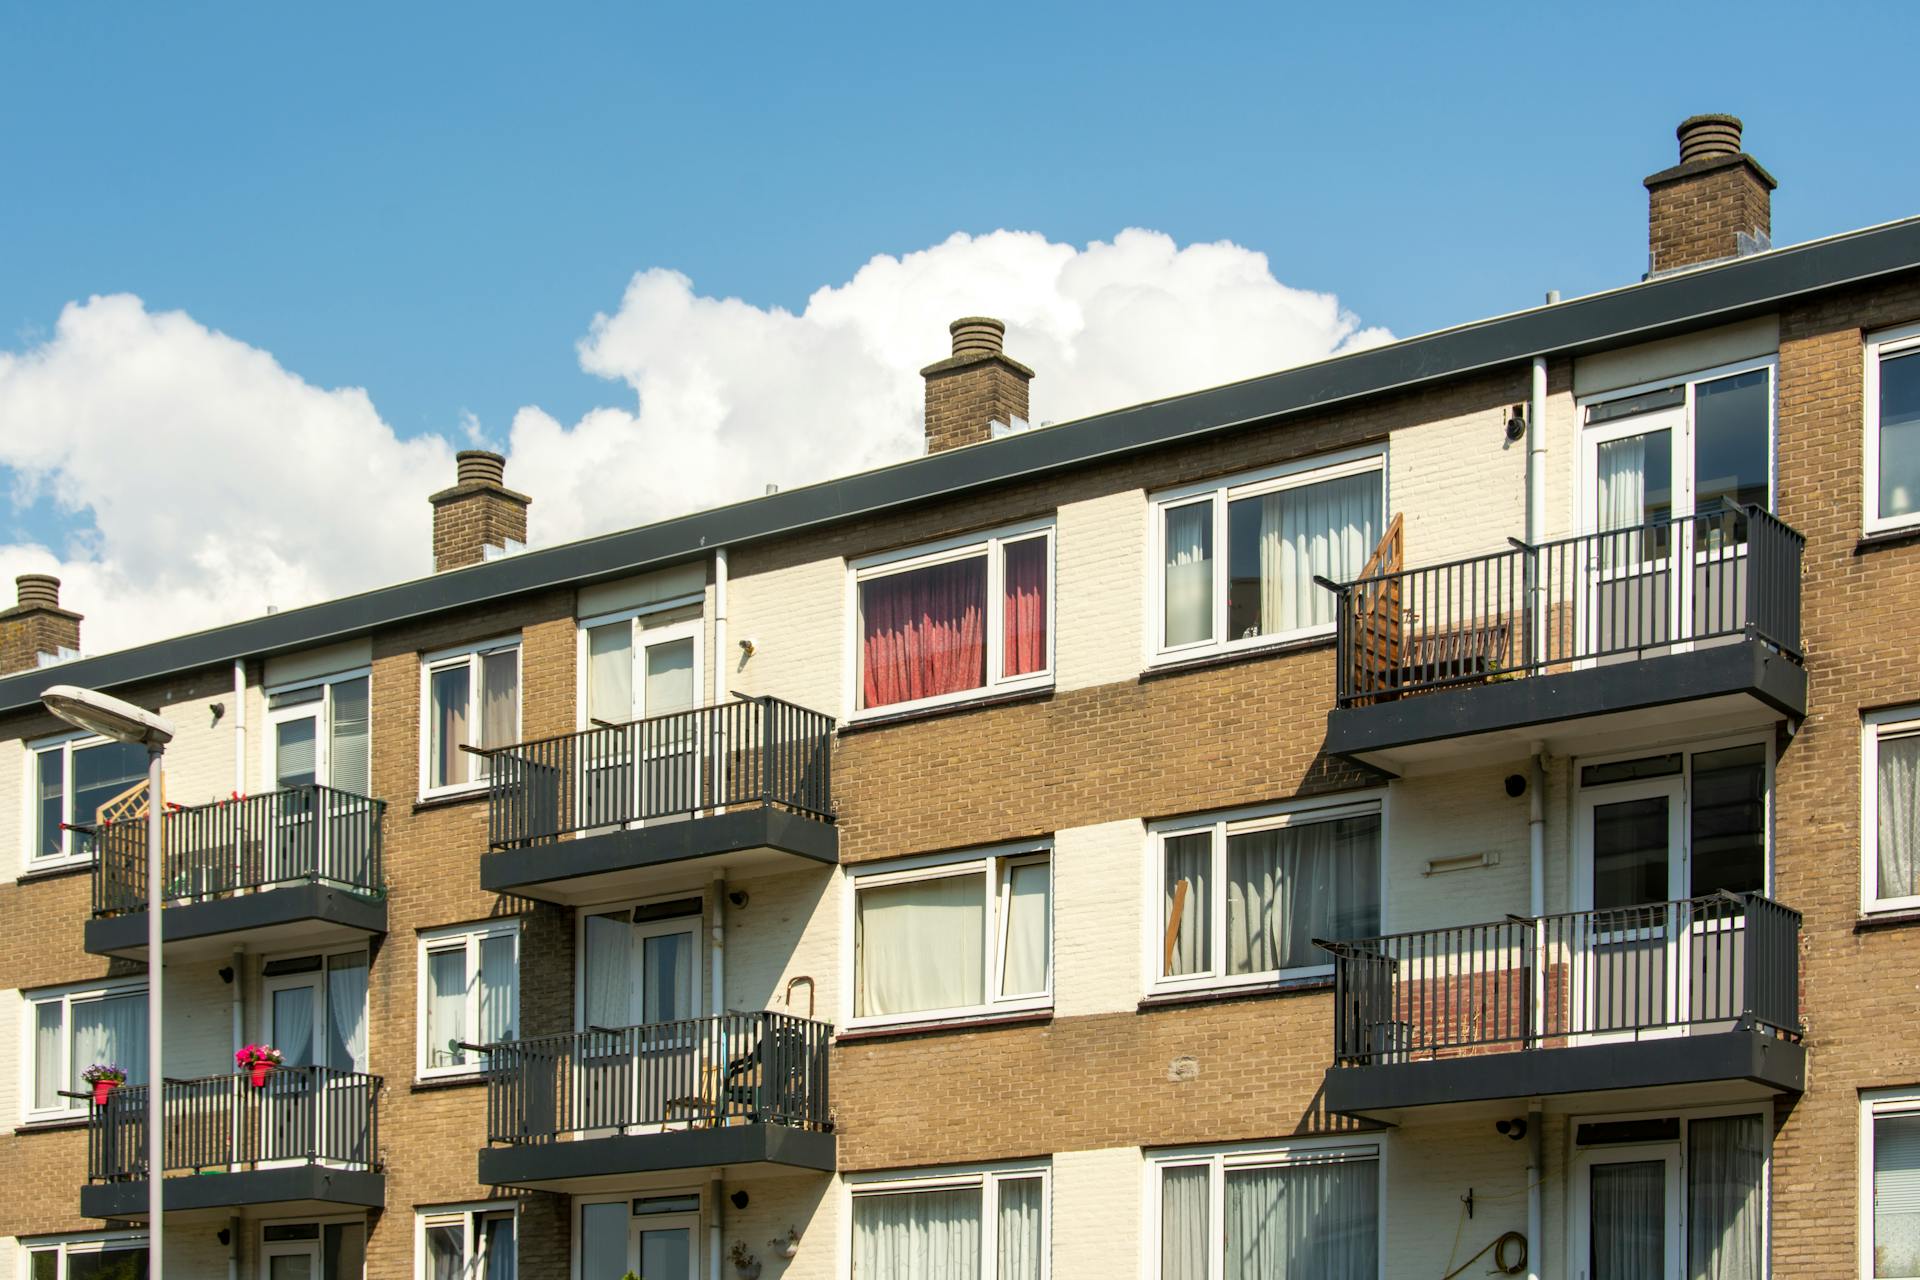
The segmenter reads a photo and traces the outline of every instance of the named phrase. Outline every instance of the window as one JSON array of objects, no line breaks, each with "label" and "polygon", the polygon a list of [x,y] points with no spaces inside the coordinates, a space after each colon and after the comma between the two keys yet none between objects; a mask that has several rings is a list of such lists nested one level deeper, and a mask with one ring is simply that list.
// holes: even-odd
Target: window
[{"label": "window", "polygon": [[981,693],[1043,687],[1051,680],[1053,568],[1051,522],[1002,530],[963,541],[855,564],[857,712],[939,705]]},{"label": "window", "polygon": [[518,923],[510,921],[434,932],[422,937],[420,950],[418,1071],[424,1077],[478,1073],[484,1066],[484,1056],[465,1045],[497,1043],[516,1039],[518,1024]]},{"label": "window", "polygon": [[1863,908],[1870,911],[1920,908],[1920,706],[1873,713],[1864,718],[1862,778]]},{"label": "window", "polygon": [[322,681],[267,691],[269,729],[267,766],[276,790],[320,784],[360,796],[370,796],[370,676],[363,672],[332,676]]},{"label": "window", "polygon": [[1277,1149],[1168,1154],[1152,1161],[1150,1199],[1156,1218],[1157,1280],[1266,1280],[1270,1277],[1311,1277],[1315,1280],[1373,1280],[1380,1275],[1380,1164],[1377,1146],[1305,1144]]},{"label": "window", "polygon": [[117,1234],[44,1243],[22,1240],[27,1280],[145,1280],[149,1273],[146,1241],[143,1235]]},{"label": "window", "polygon": [[858,1280],[941,1280],[964,1275],[974,1280],[1042,1280],[1050,1274],[1048,1171],[1044,1168],[1019,1168],[858,1183],[852,1192],[853,1276]]},{"label": "window", "polygon": [[1336,597],[1313,581],[1316,575],[1343,582],[1357,576],[1384,532],[1385,458],[1375,452],[1321,459],[1157,496],[1154,500],[1154,652],[1164,660],[1251,647],[1330,632],[1335,620]]},{"label": "window", "polygon": [[1860,1276],[1883,1280],[1912,1280],[1920,1275],[1920,1090],[1904,1089],[1863,1094],[1861,1099],[1860,1170]]},{"label": "window", "polygon": [[1249,984],[1330,971],[1331,960],[1312,939],[1358,939],[1379,934],[1381,913],[1382,815],[1379,799],[1368,798],[1165,824],[1150,835],[1155,866],[1148,882],[1154,900],[1148,912],[1151,986],[1163,992]]},{"label": "window", "polygon": [[86,1103],[80,1099],[63,1096],[63,1091],[79,1094],[89,1091],[81,1075],[94,1063],[117,1065],[126,1071],[128,1084],[146,1083],[147,1033],[145,987],[121,987],[25,994],[31,1038],[27,1119],[36,1120],[86,1114]]},{"label": "window", "polygon": [[419,1236],[419,1266],[416,1273],[420,1280],[516,1280],[515,1208],[508,1204],[489,1204],[438,1210],[421,1210],[417,1216]]},{"label": "window", "polygon": [[324,1222],[265,1223],[260,1230],[260,1275],[263,1280],[362,1280],[365,1274],[366,1226],[364,1220],[342,1219]]},{"label": "window", "polygon": [[101,807],[132,787],[144,785],[148,774],[148,753],[143,746],[88,737],[70,737],[30,749],[30,780],[33,799],[29,815],[29,864],[43,864],[86,855],[82,838],[64,828],[67,824],[93,824]]},{"label": "window", "polygon": [[1047,1007],[1051,1002],[1051,906],[1050,853],[1026,847],[891,871],[856,871],[852,882],[854,966],[853,1021],[855,1025]]},{"label": "window", "polygon": [[1572,1254],[1583,1274],[1594,1276],[1684,1276],[1713,1280],[1762,1276],[1767,1254],[1767,1172],[1772,1124],[1768,1114],[1728,1110],[1687,1115],[1659,1114],[1571,1122],[1575,1143],[1568,1181]]},{"label": "window", "polygon": [[423,663],[422,787],[425,794],[474,788],[486,783],[488,758],[476,753],[515,744],[520,736],[520,646],[518,640],[502,640],[456,652],[429,656]]},{"label": "window", "polygon": [[1866,351],[1865,525],[1868,533],[1920,525],[1920,324],[1870,337]]}]

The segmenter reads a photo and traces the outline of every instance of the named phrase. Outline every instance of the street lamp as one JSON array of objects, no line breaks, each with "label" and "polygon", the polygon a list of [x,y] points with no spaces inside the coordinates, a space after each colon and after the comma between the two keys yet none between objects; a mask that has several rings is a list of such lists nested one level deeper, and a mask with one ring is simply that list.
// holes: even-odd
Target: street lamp
[{"label": "street lamp", "polygon": [[149,1274],[152,1280],[163,1280],[163,1206],[164,1158],[162,1027],[162,847],[161,758],[167,744],[174,736],[174,728],[165,717],[94,690],[59,684],[44,691],[41,700],[50,712],[71,725],[121,742],[145,746],[148,753],[147,837],[148,991],[148,1068]]}]

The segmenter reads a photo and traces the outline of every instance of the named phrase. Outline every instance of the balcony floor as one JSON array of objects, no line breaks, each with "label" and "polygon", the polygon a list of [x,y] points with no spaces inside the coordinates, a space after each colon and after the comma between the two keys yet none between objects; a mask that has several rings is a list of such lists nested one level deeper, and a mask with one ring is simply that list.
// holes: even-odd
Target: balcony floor
[{"label": "balcony floor", "polygon": [[[163,1207],[170,1221],[176,1214],[224,1219],[232,1209],[271,1208],[275,1216],[297,1217],[385,1206],[385,1177],[383,1173],[305,1164],[295,1166],[216,1174],[168,1176],[163,1183]],[[81,1216],[144,1222],[148,1217],[148,1182],[141,1180],[89,1184],[81,1189]]]},{"label": "balcony floor", "polygon": [[836,1140],[833,1134],[781,1125],[754,1123],[485,1148],[479,1153],[478,1180],[483,1184],[580,1194],[629,1184],[636,1175],[724,1168],[732,1175],[746,1172],[799,1174],[832,1172],[836,1163]]},{"label": "balcony floor", "polygon": [[[387,932],[387,906],[384,900],[328,884],[303,883],[162,907],[163,942],[170,955],[196,952],[225,953],[253,942],[269,940],[276,946],[322,945]],[[88,919],[84,927],[84,948],[91,954],[144,960],[147,949],[148,913],[140,912]]]}]

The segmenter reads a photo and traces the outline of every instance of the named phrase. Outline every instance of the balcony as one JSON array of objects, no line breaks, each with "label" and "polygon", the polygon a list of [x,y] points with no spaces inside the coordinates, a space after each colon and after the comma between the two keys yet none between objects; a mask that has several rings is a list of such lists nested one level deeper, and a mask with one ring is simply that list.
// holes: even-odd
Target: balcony
[{"label": "balcony", "polygon": [[1802,1092],[1806,1068],[1799,1014],[1799,914],[1757,894],[1722,894],[1679,901],[1494,922],[1319,944],[1335,956],[1334,1064],[1325,1076],[1325,1103],[1334,1112],[1396,1122],[1415,1109],[1541,1097],[1584,1102],[1601,1093],[1617,1103],[1623,1090],[1659,1088],[1666,1103],[1691,1087],[1711,1087],[1714,1097]]},{"label": "balcony", "polygon": [[[223,1075],[191,1080],[169,1080],[163,1085],[164,1160],[163,1206],[166,1213],[224,1218],[235,1208],[266,1205],[289,1216],[383,1207],[386,1180],[378,1165],[378,1077],[319,1067],[282,1067],[268,1074],[258,1088],[247,1075]],[[85,1217],[144,1220],[148,1215],[148,1086],[123,1086],[93,1108],[88,1126],[89,1184],[81,1192],[81,1214]]]},{"label": "balcony", "polygon": [[[344,942],[386,932],[382,846],[383,802],[329,787],[310,785],[168,811],[162,817],[163,940],[170,951],[228,951],[258,941],[286,947]],[[95,848],[92,887],[93,918],[85,925],[84,944],[89,953],[143,959],[147,944],[147,824],[144,816],[85,829]]]},{"label": "balcony", "polygon": [[1339,595],[1337,697],[1328,721],[1327,751],[1397,774],[1429,767],[1457,767],[1527,754],[1529,742],[1545,742],[1554,755],[1638,747],[1683,718],[1692,736],[1805,717],[1806,681],[1799,648],[1802,536],[1757,506],[1721,509],[1532,546],[1515,541],[1507,551],[1411,570],[1400,569],[1398,521],[1360,579],[1344,584],[1320,581]]},{"label": "balcony", "polygon": [[664,881],[705,882],[721,872],[744,875],[836,864],[839,850],[830,789],[832,717],[763,696],[530,742],[493,752],[489,763],[489,845],[480,869],[483,888],[571,905],[661,889]]},{"label": "balcony", "polygon": [[486,1047],[489,1147],[479,1154],[479,1180],[485,1184],[560,1191],[588,1190],[626,1176],[723,1167],[771,1173],[831,1172],[836,1150],[828,1096],[829,1025],[783,1013],[742,1013],[545,1037]]}]

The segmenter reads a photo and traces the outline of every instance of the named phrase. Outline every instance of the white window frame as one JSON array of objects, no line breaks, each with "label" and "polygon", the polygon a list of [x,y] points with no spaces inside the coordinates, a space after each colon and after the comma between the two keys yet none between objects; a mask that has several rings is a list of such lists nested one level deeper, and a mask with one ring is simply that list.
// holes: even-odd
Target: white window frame
[{"label": "white window frame", "polygon": [[[704,897],[700,911],[629,925],[642,938],[687,933],[692,935],[692,1018],[706,1018],[706,999],[708,992],[707,952],[706,947],[707,915]],[[625,899],[576,907],[574,911],[574,1010],[576,1031],[589,1031],[586,1012],[586,982],[587,946],[585,922],[588,917],[615,913],[693,897],[690,892],[635,899]]]},{"label": "white window frame", "polygon": [[[961,1022],[1051,1009],[1053,1005],[1054,964],[1057,953],[1057,879],[1052,842],[1021,842],[949,854],[926,856],[847,870],[842,922],[843,956],[842,1026],[849,1030]],[[979,1005],[883,1015],[856,1016],[859,963],[857,927],[860,890],[917,881],[956,878],[967,875],[980,878],[985,909],[983,923],[983,1002]],[[998,994],[1004,978],[1005,921],[1010,867],[1040,863],[1048,866],[1048,957],[1045,991],[1006,997]]]},{"label": "white window frame", "polygon": [[[1351,1136],[1166,1149],[1148,1153],[1144,1183],[1142,1255],[1139,1275],[1157,1280],[1161,1273],[1161,1241],[1164,1228],[1162,1178],[1169,1169],[1205,1168],[1208,1172],[1208,1238],[1217,1243],[1225,1238],[1225,1176],[1230,1170],[1274,1167],[1336,1161],[1349,1162],[1374,1161],[1377,1180],[1377,1255],[1383,1276],[1388,1258],[1386,1225],[1389,1215],[1387,1142]],[[1224,1250],[1215,1242],[1208,1250],[1209,1280],[1221,1280],[1225,1273]]]},{"label": "white window frame", "polygon": [[[696,1268],[705,1274],[702,1264],[708,1251],[706,1236],[710,1207],[706,1186],[661,1185],[647,1186],[612,1192],[575,1193],[568,1208],[570,1239],[568,1276],[580,1280],[584,1242],[583,1211],[588,1205],[619,1204],[625,1206],[629,1243],[635,1222],[666,1222],[669,1230],[681,1225],[689,1225]],[[634,1213],[632,1206],[637,1200],[680,1199],[695,1200],[697,1208],[682,1211]]]},{"label": "white window frame", "polygon": [[1875,1121],[1882,1117],[1920,1115],[1920,1085],[1862,1091],[1859,1096],[1859,1133],[1856,1147],[1858,1164],[1857,1210],[1858,1274],[1863,1280],[1873,1280],[1876,1274],[1874,1260],[1874,1205]]},{"label": "white window frame", "polygon": [[66,829],[62,831],[62,853],[51,856],[38,856],[39,774],[41,753],[53,750],[62,751],[62,820],[63,824],[92,823],[93,815],[78,815],[73,812],[74,784],[74,755],[76,751],[109,744],[110,740],[100,735],[78,732],[65,732],[25,743],[26,761],[22,784],[22,867],[31,872],[92,864],[92,855],[76,848],[75,832]]},{"label": "white window frame", "polygon": [[414,1218],[414,1275],[417,1280],[427,1280],[429,1275],[426,1240],[429,1227],[459,1224],[463,1234],[463,1274],[474,1277],[484,1277],[487,1258],[481,1226],[483,1220],[502,1215],[512,1219],[516,1265],[521,1232],[518,1203],[509,1199],[415,1208]]},{"label": "white window frame", "polygon": [[318,687],[321,691],[318,709],[307,703],[275,709],[268,705],[265,714],[267,731],[261,735],[261,778],[268,783],[276,783],[277,734],[273,731],[281,722],[311,716],[316,717],[316,774],[319,785],[332,786],[331,740],[334,712],[334,685],[361,679],[368,680],[368,745],[370,773],[375,731],[370,665],[318,677],[298,680],[261,688],[262,705],[269,704],[273,697]]},{"label": "white window frame", "polygon": [[1868,535],[1920,528],[1920,509],[1906,515],[1883,517],[1878,512],[1880,481],[1880,427],[1879,414],[1881,361],[1884,355],[1907,355],[1920,347],[1920,322],[1867,335],[1865,349],[1865,375],[1863,409],[1864,429],[1863,457],[1864,471],[1862,496],[1863,532]]},{"label": "white window frame", "polygon": [[999,1250],[997,1237],[1000,1185],[1010,1181],[1039,1180],[1041,1184],[1041,1280],[1051,1280],[1051,1223],[1053,1206],[1050,1162],[1024,1162],[958,1167],[922,1173],[890,1171],[883,1173],[847,1175],[847,1235],[849,1266],[857,1248],[853,1209],[858,1200],[900,1194],[975,1189],[980,1191],[980,1268],[978,1280],[996,1280]]},{"label": "white window frame", "polygon": [[482,657],[511,650],[516,656],[516,687],[514,741],[522,739],[525,692],[525,674],[522,638],[516,634],[429,653],[422,656],[419,692],[419,782],[421,799],[485,791],[488,783],[484,758],[476,757],[470,771],[478,775],[465,782],[438,786],[430,784],[433,754],[431,684],[435,673],[465,665],[469,672],[469,705],[467,723],[470,747],[479,747],[482,688]]},{"label": "white window frame", "polygon": [[1880,743],[1886,739],[1920,735],[1920,704],[1866,712],[1862,718],[1861,789],[1860,833],[1861,845],[1861,909],[1863,914],[1920,910],[1920,895],[1883,897],[1878,892],[1878,763]]},{"label": "white window frame", "polygon": [[520,920],[514,919],[459,925],[424,931],[419,935],[416,956],[416,1078],[423,1080],[479,1075],[485,1070],[483,1055],[474,1054],[468,1063],[430,1066],[430,1045],[428,1041],[428,955],[464,947],[467,973],[466,1024],[471,1034],[479,1034],[480,946],[482,939],[505,936],[514,939],[513,961],[516,975],[513,1020],[516,1036],[521,1026],[520,983],[521,959]]},{"label": "white window frame", "polygon": [[[1058,624],[1056,518],[1049,516],[900,551],[884,553],[848,562],[848,614],[851,624],[847,649],[848,687],[846,703],[849,721],[883,718],[910,711],[956,704],[1009,693],[1047,688],[1053,685]],[[986,681],[977,688],[868,708],[861,706],[863,686],[861,585],[868,581],[934,565],[982,557],[987,561],[985,634],[986,650]],[[1007,544],[1032,540],[1037,537],[1045,540],[1047,570],[1046,655],[1043,670],[1008,677],[1002,674],[1004,659],[1004,549]]]},{"label": "white window frame", "polygon": [[632,640],[636,682],[634,691],[636,703],[643,699],[638,682],[641,649],[646,645],[671,642],[675,639],[690,637],[694,640],[695,707],[702,704],[706,691],[702,683],[702,669],[708,646],[705,615],[646,626],[645,619],[702,607],[704,603],[704,592],[694,592],[652,603],[578,617],[576,621],[576,726],[583,730],[594,727],[589,715],[589,631],[625,621],[633,625]]},{"label": "white window frame", "polygon": [[1376,814],[1380,821],[1379,872],[1381,925],[1385,928],[1388,906],[1389,791],[1372,789],[1149,823],[1145,849],[1142,922],[1143,989],[1153,996],[1266,987],[1278,982],[1331,976],[1335,969],[1331,955],[1324,964],[1230,975],[1225,972],[1224,953],[1216,952],[1208,972],[1170,977],[1162,974],[1165,938],[1163,913],[1164,853],[1167,839],[1205,833],[1211,836],[1210,876],[1217,887],[1206,907],[1212,913],[1211,936],[1221,948],[1226,938],[1228,836],[1236,834]]},{"label": "white window frame", "polygon": [[68,1273],[68,1258],[78,1255],[84,1256],[108,1252],[141,1251],[147,1247],[147,1233],[142,1230],[128,1230],[66,1235],[55,1237],[24,1237],[18,1240],[19,1266],[17,1273],[21,1280],[31,1280],[33,1257],[39,1254],[52,1253],[57,1257],[56,1280],[66,1280]]},{"label": "white window frame", "polygon": [[57,1107],[36,1109],[33,1102],[39,1083],[35,1071],[35,1044],[39,1006],[58,1003],[62,1009],[62,1072],[58,1088],[68,1089],[73,1079],[73,1010],[75,1005],[107,998],[140,996],[144,1012],[147,987],[144,978],[116,983],[96,983],[67,987],[25,991],[21,992],[23,1008],[20,1079],[23,1083],[21,1102],[23,1119],[29,1123],[55,1121],[86,1117],[90,1104],[79,1099],[61,1098]]},{"label": "white window frame", "polygon": [[328,1226],[359,1224],[366,1228],[364,1240],[369,1247],[371,1242],[371,1227],[365,1214],[333,1214],[333,1215],[261,1219],[253,1223],[250,1238],[257,1255],[260,1255],[260,1280],[267,1280],[267,1259],[264,1251],[273,1246],[264,1239],[267,1228],[297,1226],[311,1226],[319,1229],[315,1245],[324,1267],[325,1249],[325,1231]]},{"label": "white window frame", "polygon": [[[1380,480],[1382,533],[1390,519],[1387,448],[1377,445],[1337,452],[1150,494],[1148,503],[1147,624],[1143,629],[1146,665],[1151,668],[1203,657],[1259,650],[1334,634],[1338,622],[1240,639],[1228,638],[1228,589],[1230,585],[1229,503],[1377,471]],[[1170,646],[1165,643],[1165,515],[1167,510],[1204,501],[1212,501],[1213,564],[1211,638]]]}]

